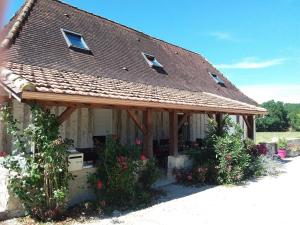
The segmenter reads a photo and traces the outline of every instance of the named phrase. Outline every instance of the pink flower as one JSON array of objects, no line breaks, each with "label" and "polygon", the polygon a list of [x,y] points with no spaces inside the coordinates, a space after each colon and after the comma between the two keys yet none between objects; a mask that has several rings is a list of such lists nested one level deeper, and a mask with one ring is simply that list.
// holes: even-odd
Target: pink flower
[{"label": "pink flower", "polygon": [[187,179],[190,181],[193,179],[191,175],[187,176]]},{"label": "pink flower", "polygon": [[103,188],[103,184],[101,180],[98,180],[97,185],[97,187],[99,190]]},{"label": "pink flower", "polygon": [[141,154],[140,159],[143,161],[147,160],[147,159],[143,154],[142,156]]},{"label": "pink flower", "polygon": [[135,141],[136,145],[141,145],[141,140],[138,138],[137,137]]}]

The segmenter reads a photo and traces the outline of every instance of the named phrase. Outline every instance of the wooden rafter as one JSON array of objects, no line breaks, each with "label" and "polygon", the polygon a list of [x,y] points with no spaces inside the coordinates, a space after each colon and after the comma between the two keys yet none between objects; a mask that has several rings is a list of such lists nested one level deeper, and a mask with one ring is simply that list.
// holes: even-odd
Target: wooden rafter
[{"label": "wooden rafter", "polygon": [[63,113],[62,111],[62,113],[59,117],[59,119],[58,117],[59,124],[61,124],[70,117],[72,113],[76,110],[76,107],[67,107]]},{"label": "wooden rafter", "polygon": [[250,128],[250,124],[248,120],[248,117],[247,116],[243,116],[243,120],[244,120],[248,129]]},{"label": "wooden rafter", "polygon": [[207,113],[207,114],[209,118],[209,119],[213,120],[214,118],[212,113]]},{"label": "wooden rafter", "polygon": [[127,112],[129,116],[140,130],[141,130],[144,135],[147,133],[147,129],[145,127],[143,123],[142,124],[132,110],[127,110]]}]

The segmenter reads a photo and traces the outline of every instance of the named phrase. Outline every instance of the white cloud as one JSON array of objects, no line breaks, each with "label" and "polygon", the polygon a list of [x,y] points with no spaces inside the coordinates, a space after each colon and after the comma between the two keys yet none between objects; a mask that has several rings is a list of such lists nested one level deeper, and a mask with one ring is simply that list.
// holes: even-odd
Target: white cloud
[{"label": "white cloud", "polygon": [[209,34],[211,36],[217,38],[215,39],[224,40],[231,41],[235,40],[231,34],[227,32],[213,32]]},{"label": "white cloud", "polygon": [[253,85],[239,86],[240,90],[248,96],[255,100],[259,103],[262,103],[270,100],[281,101],[287,103],[300,103],[300,85],[286,84],[268,84],[264,85]]},{"label": "white cloud", "polygon": [[258,61],[253,58],[245,58],[239,62],[231,64],[220,64],[216,65],[217,68],[222,69],[255,69],[266,68],[282,64],[286,59],[282,58],[279,58],[270,60]]}]

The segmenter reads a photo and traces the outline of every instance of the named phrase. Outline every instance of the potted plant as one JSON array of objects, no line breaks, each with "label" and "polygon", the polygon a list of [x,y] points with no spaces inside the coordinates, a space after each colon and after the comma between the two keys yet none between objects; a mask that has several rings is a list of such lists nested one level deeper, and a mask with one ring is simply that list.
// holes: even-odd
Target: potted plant
[{"label": "potted plant", "polygon": [[284,138],[280,138],[278,141],[277,146],[278,144],[278,148],[277,153],[280,158],[283,159],[286,157],[287,153],[287,140]]}]

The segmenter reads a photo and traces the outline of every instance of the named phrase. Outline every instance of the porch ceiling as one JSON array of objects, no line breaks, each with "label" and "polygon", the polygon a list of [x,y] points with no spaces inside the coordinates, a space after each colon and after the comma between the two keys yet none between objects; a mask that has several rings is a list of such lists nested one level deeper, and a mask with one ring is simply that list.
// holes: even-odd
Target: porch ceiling
[{"label": "porch ceiling", "polygon": [[53,102],[96,105],[102,105],[149,108],[164,109],[170,109],[182,111],[209,112],[221,112],[233,114],[265,114],[266,110],[260,107],[205,92],[196,92],[171,88],[132,82],[98,76],[99,77],[74,72],[60,71],[52,69],[28,65],[13,63],[9,63],[6,68],[1,71],[1,81],[4,86],[19,96],[21,100],[35,100],[47,102]]}]

